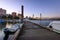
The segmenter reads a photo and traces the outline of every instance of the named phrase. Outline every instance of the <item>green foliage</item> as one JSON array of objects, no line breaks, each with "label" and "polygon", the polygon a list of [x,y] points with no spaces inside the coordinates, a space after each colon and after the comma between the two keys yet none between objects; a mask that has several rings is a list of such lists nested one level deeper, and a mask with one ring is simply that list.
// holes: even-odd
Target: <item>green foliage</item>
[{"label": "green foliage", "polygon": [[14,16],[10,15],[9,14],[8,19],[13,19],[13,17]]},{"label": "green foliage", "polygon": [[19,17],[17,16],[15,17],[13,18],[15,19],[19,19]]}]

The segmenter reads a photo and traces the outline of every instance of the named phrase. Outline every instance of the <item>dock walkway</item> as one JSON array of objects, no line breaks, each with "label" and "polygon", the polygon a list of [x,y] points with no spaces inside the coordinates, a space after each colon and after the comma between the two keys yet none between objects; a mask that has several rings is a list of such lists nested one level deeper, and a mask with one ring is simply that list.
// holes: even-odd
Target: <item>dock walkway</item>
[{"label": "dock walkway", "polygon": [[57,34],[51,31],[45,29],[41,27],[30,22],[27,22],[27,20],[24,24],[24,26],[23,31],[21,36],[20,34],[17,40],[60,40],[60,35]]}]

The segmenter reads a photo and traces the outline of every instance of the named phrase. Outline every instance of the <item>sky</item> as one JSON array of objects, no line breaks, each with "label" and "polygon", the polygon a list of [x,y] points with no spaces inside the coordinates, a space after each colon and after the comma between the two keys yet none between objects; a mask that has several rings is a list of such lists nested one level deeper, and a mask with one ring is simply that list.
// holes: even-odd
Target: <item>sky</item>
[{"label": "sky", "polygon": [[21,13],[21,5],[24,5],[24,16],[31,16],[31,18],[34,13],[34,17],[40,17],[40,12],[42,15],[42,17],[50,17],[48,18],[55,17],[60,17],[60,0],[0,0],[0,8],[2,8],[7,10],[7,14],[11,14],[13,12]]}]

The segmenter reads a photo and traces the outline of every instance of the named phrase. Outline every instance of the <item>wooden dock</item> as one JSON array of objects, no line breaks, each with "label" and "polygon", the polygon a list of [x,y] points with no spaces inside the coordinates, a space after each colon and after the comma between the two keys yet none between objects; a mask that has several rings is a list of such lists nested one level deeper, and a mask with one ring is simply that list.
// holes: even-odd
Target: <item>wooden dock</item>
[{"label": "wooden dock", "polygon": [[24,23],[24,27],[22,33],[22,34],[17,37],[17,40],[60,40],[60,35],[55,33],[55,32],[50,31],[41,27],[41,26],[36,25],[33,23],[25,21]]}]

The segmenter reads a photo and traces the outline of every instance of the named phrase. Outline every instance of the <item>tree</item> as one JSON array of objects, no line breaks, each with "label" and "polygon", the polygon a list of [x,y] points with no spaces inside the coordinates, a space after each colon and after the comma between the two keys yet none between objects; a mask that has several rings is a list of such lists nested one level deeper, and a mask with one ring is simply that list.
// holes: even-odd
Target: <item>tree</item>
[{"label": "tree", "polygon": [[14,16],[10,15],[9,14],[8,19],[13,19],[13,17]]},{"label": "tree", "polygon": [[17,16],[15,17],[13,18],[15,19],[19,19],[19,17]]},{"label": "tree", "polygon": [[1,16],[2,19],[6,19],[6,16],[4,15]]}]

